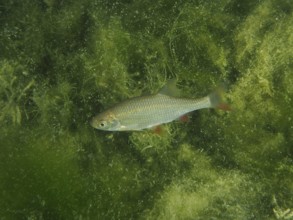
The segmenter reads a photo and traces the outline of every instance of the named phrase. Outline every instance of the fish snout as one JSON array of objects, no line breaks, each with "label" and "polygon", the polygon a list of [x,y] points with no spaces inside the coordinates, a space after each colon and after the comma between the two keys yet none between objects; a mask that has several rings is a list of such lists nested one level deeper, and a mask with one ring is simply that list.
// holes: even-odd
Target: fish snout
[{"label": "fish snout", "polygon": [[97,124],[98,125],[97,121],[95,117],[94,117],[90,119],[90,124],[92,127],[97,129],[98,128]]}]

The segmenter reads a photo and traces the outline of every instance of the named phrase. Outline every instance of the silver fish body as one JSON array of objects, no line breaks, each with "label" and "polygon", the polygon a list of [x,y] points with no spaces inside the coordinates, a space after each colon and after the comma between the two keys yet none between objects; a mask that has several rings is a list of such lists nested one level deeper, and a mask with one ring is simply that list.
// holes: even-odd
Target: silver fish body
[{"label": "silver fish body", "polygon": [[140,130],[157,126],[161,124],[167,123],[179,118],[189,112],[191,112],[199,109],[215,107],[219,102],[219,98],[218,94],[214,93],[208,96],[198,99],[179,98],[167,95],[166,89],[162,88],[165,90],[155,95],[143,96],[130,99],[123,102],[95,116],[90,122],[91,126],[97,129],[111,131]]}]

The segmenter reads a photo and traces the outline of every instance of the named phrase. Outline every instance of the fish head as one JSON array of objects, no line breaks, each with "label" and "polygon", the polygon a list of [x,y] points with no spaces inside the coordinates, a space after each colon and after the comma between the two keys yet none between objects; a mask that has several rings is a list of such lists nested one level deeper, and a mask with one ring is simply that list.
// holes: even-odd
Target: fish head
[{"label": "fish head", "polygon": [[120,129],[120,123],[118,119],[112,113],[107,111],[99,114],[93,117],[90,122],[90,125],[95,128],[100,130],[115,131]]}]

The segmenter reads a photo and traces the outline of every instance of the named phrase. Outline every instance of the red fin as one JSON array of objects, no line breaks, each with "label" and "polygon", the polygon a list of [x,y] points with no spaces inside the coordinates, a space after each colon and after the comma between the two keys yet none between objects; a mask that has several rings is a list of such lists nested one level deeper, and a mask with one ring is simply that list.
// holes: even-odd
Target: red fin
[{"label": "red fin", "polygon": [[183,115],[178,119],[182,122],[189,122],[189,117],[186,113],[186,115]]},{"label": "red fin", "polygon": [[221,87],[217,89],[214,92],[209,95],[210,103],[211,103],[211,107],[219,109],[226,111],[231,111],[231,108],[227,103],[223,102],[222,98],[224,91],[225,90]]},{"label": "red fin", "polygon": [[224,103],[221,103],[217,105],[216,108],[219,109],[226,111],[231,111],[232,110],[230,106],[228,104]]},{"label": "red fin", "polygon": [[162,128],[159,124],[159,126],[155,126],[153,129],[154,133],[157,133],[155,134],[161,135],[162,133]]}]

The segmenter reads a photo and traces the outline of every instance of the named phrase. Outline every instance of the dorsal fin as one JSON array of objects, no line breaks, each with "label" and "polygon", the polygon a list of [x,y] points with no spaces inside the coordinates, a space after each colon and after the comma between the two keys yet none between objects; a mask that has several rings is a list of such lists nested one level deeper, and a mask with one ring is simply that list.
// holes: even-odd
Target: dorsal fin
[{"label": "dorsal fin", "polygon": [[166,85],[163,85],[165,86],[161,88],[158,94],[161,94],[174,97],[179,97],[180,95],[180,90],[176,87],[177,79],[175,78],[173,79],[171,79],[167,81]]}]

